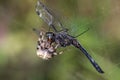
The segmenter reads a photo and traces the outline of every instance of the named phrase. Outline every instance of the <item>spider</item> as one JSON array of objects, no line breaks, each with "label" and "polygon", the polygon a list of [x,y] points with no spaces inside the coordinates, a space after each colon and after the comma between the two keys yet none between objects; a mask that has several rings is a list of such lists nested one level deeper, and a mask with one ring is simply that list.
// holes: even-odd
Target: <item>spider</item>
[{"label": "spider", "polygon": [[36,30],[37,29],[32,29],[38,34],[39,32],[39,37],[37,45],[37,56],[38,56],[43,59],[46,60],[47,60],[55,56],[56,55],[64,53],[62,52],[64,51],[57,52],[57,47],[58,49],[59,44],[56,44],[52,42],[45,38],[45,34],[46,35],[42,30],[41,32]]}]

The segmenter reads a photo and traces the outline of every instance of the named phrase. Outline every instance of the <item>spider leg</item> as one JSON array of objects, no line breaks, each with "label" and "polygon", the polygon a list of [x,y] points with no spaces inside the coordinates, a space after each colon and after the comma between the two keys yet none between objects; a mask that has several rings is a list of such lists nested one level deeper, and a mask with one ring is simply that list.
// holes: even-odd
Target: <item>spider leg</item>
[{"label": "spider leg", "polygon": [[59,45],[58,43],[55,47],[56,50],[59,46]]},{"label": "spider leg", "polygon": [[33,31],[35,31],[35,32],[39,37],[39,38],[43,40],[45,35],[45,33],[34,28],[33,27]]},{"label": "spider leg", "polygon": [[41,32],[40,33],[41,40],[44,40],[44,34],[45,33]]},{"label": "spider leg", "polygon": [[55,51],[53,54],[54,55],[58,55]]},{"label": "spider leg", "polygon": [[62,51],[58,52],[59,53],[55,52],[52,54],[54,55],[62,54],[64,52]]},{"label": "spider leg", "polygon": [[64,52],[62,51],[61,51],[57,54],[62,54]]}]

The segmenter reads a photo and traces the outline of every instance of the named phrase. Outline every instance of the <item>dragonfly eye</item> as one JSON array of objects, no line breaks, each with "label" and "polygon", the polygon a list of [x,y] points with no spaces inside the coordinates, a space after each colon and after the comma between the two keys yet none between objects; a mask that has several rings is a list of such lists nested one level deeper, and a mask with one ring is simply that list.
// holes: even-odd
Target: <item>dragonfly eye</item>
[{"label": "dragonfly eye", "polygon": [[55,38],[55,34],[52,32],[48,32],[47,31],[46,36],[48,40],[48,41],[53,42],[54,42]]}]

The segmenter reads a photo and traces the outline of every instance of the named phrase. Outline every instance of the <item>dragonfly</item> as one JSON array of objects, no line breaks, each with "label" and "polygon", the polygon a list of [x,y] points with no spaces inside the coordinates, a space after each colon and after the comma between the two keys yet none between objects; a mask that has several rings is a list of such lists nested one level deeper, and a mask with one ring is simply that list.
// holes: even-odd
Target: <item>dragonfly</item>
[{"label": "dragonfly", "polygon": [[[36,8],[36,12],[39,17],[47,24],[48,24],[49,28],[49,29],[45,34],[45,35],[47,39],[48,43],[50,43],[50,45],[53,43],[55,43],[61,47],[66,47],[72,45],[82,51],[82,52],[88,59],[94,67],[99,73],[104,73],[104,72],[96,62],[91,56],[85,49],[86,48],[83,48],[81,44],[79,44],[81,43],[77,41],[77,39],[69,34],[68,33],[68,29],[64,27],[60,21],[48,7],[41,2],[39,1],[37,1]],[[60,29],[59,31],[57,28],[58,26]],[[52,29],[55,31],[50,31],[50,29]]]}]

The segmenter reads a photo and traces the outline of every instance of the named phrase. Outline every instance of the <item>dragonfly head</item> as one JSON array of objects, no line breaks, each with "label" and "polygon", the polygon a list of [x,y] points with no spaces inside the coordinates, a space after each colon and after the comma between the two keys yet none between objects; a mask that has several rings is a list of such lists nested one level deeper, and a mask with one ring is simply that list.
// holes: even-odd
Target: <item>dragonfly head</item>
[{"label": "dragonfly head", "polygon": [[52,32],[46,32],[46,36],[48,41],[51,43],[55,41],[55,34]]}]

